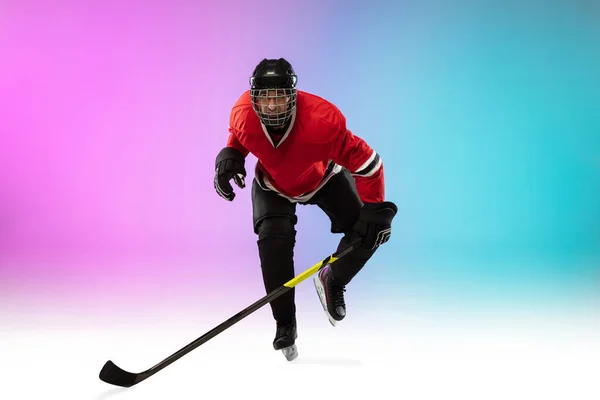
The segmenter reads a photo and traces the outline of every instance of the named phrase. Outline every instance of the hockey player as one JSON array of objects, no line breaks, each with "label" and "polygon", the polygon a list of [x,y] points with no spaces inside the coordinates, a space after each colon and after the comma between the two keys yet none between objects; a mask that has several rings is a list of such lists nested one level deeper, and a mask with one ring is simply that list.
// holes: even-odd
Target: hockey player
[{"label": "hockey player", "polygon": [[[316,205],[328,216],[331,223],[331,232],[343,234],[337,250],[341,249],[354,239],[361,238],[360,246],[344,257],[315,274],[314,283],[322,305],[332,325],[346,317],[345,288],[371,257],[380,245],[390,240],[392,220],[397,211],[396,204],[384,200],[384,173],[381,157],[365,141],[352,133],[346,126],[345,117],[335,105],[320,97],[297,89],[297,76],[289,61],[281,59],[263,59],[256,67],[250,79],[250,89],[243,93],[232,108],[229,123],[229,136],[226,146],[217,154],[214,187],[218,195],[231,202],[235,197],[231,179],[240,188],[245,188],[245,158],[250,152],[258,159],[252,184],[253,228],[258,237],[257,243],[264,286],[268,293],[295,277],[294,257],[296,214],[296,204]],[[297,337],[296,314],[294,288],[269,304],[277,327],[273,346],[291,360],[297,356],[295,341]]]}]

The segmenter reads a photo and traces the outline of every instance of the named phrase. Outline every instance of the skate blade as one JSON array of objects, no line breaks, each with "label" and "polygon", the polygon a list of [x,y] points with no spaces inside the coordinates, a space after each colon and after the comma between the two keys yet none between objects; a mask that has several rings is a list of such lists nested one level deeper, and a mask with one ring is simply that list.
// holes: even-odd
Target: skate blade
[{"label": "skate blade", "polygon": [[296,345],[294,345],[281,349],[282,352],[288,361],[293,361],[298,355],[297,349]]},{"label": "skate blade", "polygon": [[333,327],[335,327],[337,322],[330,314],[327,307],[326,299],[325,294],[325,290],[317,274],[313,279],[316,290],[323,308],[329,321]]}]

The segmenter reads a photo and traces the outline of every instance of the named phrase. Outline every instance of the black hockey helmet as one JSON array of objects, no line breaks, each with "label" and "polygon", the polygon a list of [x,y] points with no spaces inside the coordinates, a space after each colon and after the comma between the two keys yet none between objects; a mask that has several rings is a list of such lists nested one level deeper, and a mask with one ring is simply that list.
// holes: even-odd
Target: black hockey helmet
[{"label": "black hockey helmet", "polygon": [[270,127],[276,127],[285,125],[291,118],[296,106],[297,91],[296,86],[297,80],[297,76],[291,64],[283,58],[277,59],[264,59],[257,65],[250,78],[250,91],[253,108],[264,125]]}]

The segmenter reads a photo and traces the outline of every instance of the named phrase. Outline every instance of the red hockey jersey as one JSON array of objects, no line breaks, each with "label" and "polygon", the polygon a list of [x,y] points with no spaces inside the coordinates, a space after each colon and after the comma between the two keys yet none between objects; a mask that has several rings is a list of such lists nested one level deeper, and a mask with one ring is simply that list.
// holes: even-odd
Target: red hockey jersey
[{"label": "red hockey jersey", "polygon": [[263,189],[272,190],[294,202],[303,202],[308,200],[335,174],[346,168],[354,177],[359,195],[363,202],[384,202],[384,176],[381,158],[365,141],[352,133],[346,126],[346,119],[338,108],[331,103],[315,95],[301,91],[297,92],[297,104],[290,126],[278,142],[274,142],[252,108],[249,90],[238,99],[232,110],[229,123],[229,137],[226,146],[237,148],[245,157],[251,152],[257,159],[255,177]]}]

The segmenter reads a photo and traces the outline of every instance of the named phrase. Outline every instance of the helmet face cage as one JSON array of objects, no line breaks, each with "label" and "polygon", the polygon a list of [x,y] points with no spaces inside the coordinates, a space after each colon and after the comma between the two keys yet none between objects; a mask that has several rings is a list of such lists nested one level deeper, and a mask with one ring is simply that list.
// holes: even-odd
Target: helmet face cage
[{"label": "helmet face cage", "polygon": [[256,68],[250,80],[251,87],[250,91],[252,106],[258,117],[265,126],[276,127],[285,125],[291,118],[296,107],[297,91],[296,86],[297,78],[290,64],[285,59],[273,60],[264,59]]},{"label": "helmet face cage", "polygon": [[275,127],[284,125],[289,121],[296,106],[297,93],[296,88],[272,88],[268,89],[250,89],[253,109],[257,114],[262,123],[266,126]]}]

